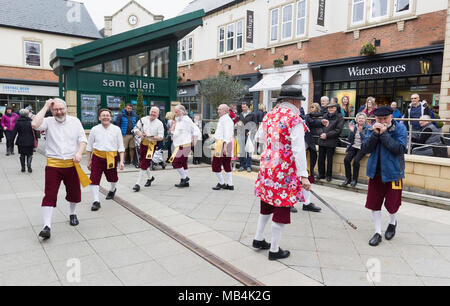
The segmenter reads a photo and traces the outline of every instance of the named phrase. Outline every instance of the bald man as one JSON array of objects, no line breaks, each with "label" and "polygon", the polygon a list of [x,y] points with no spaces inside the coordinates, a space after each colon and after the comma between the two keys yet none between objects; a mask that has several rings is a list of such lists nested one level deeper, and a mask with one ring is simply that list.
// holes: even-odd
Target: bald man
[{"label": "bald man", "polygon": [[[224,189],[229,190],[234,190],[232,179],[231,159],[233,150],[234,126],[233,121],[229,115],[229,107],[225,104],[223,104],[218,107],[218,113],[220,118],[218,124],[216,131],[214,135],[216,142],[216,146],[213,158],[212,159],[212,170],[216,175],[219,182],[216,186],[211,189],[216,190]],[[222,173],[222,166],[227,176],[228,184],[225,183]]]},{"label": "bald man", "polygon": [[137,122],[134,131],[141,140],[140,149],[140,170],[137,182],[133,188],[134,192],[139,192],[142,179],[146,174],[148,178],[145,187],[150,187],[155,178],[150,173],[150,169],[157,142],[163,140],[164,134],[164,127],[162,122],[158,119],[159,115],[159,108],[153,106],[149,112],[149,116],[142,118]]}]

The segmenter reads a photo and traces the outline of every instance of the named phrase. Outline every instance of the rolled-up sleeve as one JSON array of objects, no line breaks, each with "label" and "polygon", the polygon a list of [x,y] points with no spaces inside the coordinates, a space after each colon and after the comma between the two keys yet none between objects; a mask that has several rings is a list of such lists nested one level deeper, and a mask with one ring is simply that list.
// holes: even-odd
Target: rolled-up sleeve
[{"label": "rolled-up sleeve", "polygon": [[95,140],[95,129],[93,128],[90,133],[88,139],[87,144],[86,151],[91,152],[93,151],[93,147]]},{"label": "rolled-up sleeve", "polygon": [[78,128],[78,142],[79,144],[84,142],[85,143],[89,142],[87,140],[87,139],[85,131],[80,121],[78,120],[77,124]]},{"label": "rolled-up sleeve", "polygon": [[118,152],[120,153],[125,152],[125,150],[124,146],[122,133],[119,127],[117,130],[117,136],[116,134],[118,146]]},{"label": "rolled-up sleeve", "polygon": [[299,124],[291,129],[291,142],[293,154],[297,170],[296,173],[298,177],[308,177],[307,165],[305,145],[304,135],[305,137],[304,129],[302,124]]}]

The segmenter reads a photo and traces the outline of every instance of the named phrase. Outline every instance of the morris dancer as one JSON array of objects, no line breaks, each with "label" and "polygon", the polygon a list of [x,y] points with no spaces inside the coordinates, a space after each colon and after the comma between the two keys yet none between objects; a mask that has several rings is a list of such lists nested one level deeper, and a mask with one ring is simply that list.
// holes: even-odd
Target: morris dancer
[{"label": "morris dancer", "polygon": [[175,122],[172,126],[173,136],[174,151],[169,161],[173,163],[173,168],[177,170],[181,178],[180,184],[175,184],[176,187],[189,187],[188,166],[187,162],[192,146],[199,140],[201,139],[201,134],[200,130],[187,115],[186,109],[181,105],[177,105],[174,110],[175,118]]},{"label": "morris dancer", "polygon": [[116,191],[116,184],[118,181],[117,167],[118,161],[118,151],[120,156],[120,170],[124,170],[124,153],[125,151],[121,129],[111,123],[111,111],[108,109],[102,109],[99,113],[99,120],[101,123],[91,129],[86,150],[88,158],[88,168],[91,172],[90,178],[92,182],[90,186],[94,201],[91,210],[96,211],[100,209],[99,192],[99,187],[102,175],[104,173],[108,182],[110,182],[111,188],[105,200],[109,200],[114,198]]},{"label": "morris dancer", "polygon": [[[75,213],[76,204],[81,202],[81,192],[80,181],[84,188],[92,182],[89,179],[82,170],[79,164],[82,159],[82,155],[86,147],[87,141],[85,133],[81,123],[78,118],[67,115],[67,110],[66,101],[56,98],[45,101],[46,103],[39,113],[35,116],[32,122],[32,126],[39,131],[46,131],[46,147],[47,165],[45,169],[45,195],[42,201],[42,207],[44,223],[44,227],[39,236],[45,239],[49,239],[51,235],[51,222],[53,210],[56,206],[58,191],[62,180],[66,188],[66,199],[70,204],[70,225],[75,226],[80,224]],[[47,110],[51,110],[53,117],[48,117],[44,119]]]},{"label": "morris dancer", "polygon": [[[260,169],[255,186],[255,195],[261,199],[261,208],[255,237],[252,247],[262,249],[270,249],[268,259],[273,260],[289,257],[290,252],[279,248],[282,230],[285,224],[290,224],[290,208],[299,201],[305,202],[302,190],[310,190],[311,185],[308,176],[304,136],[306,128],[300,116],[300,110],[301,100],[305,100],[301,90],[294,86],[282,87],[279,99],[283,100],[279,107],[268,113],[263,119],[263,130],[266,141],[266,148],[261,157]],[[272,239],[270,244],[264,240],[264,229],[272,214]]]},{"label": "morris dancer", "polygon": [[156,145],[158,141],[162,141],[164,137],[164,127],[162,122],[158,119],[159,115],[159,107],[152,107],[149,113],[149,116],[142,118],[138,121],[134,130],[133,131],[141,138],[140,151],[140,170],[138,179],[133,189],[136,193],[140,191],[140,184],[145,174],[148,178],[145,187],[150,187],[155,178],[150,173],[150,167],[152,163],[152,160]]},{"label": "morris dancer", "polygon": [[[221,104],[218,109],[218,113],[220,117],[217,128],[214,135],[216,142],[216,146],[215,153],[212,160],[212,170],[217,176],[219,183],[211,189],[216,190],[225,189],[230,190],[234,190],[232,178],[231,158],[233,154],[234,123],[229,115],[230,111],[228,106],[225,104]],[[222,173],[222,166],[227,175],[228,184],[225,183]]]}]

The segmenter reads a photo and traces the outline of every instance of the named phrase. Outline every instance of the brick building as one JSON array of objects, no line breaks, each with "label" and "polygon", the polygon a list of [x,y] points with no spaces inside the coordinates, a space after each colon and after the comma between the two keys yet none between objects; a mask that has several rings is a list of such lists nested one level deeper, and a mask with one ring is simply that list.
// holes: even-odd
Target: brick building
[{"label": "brick building", "polygon": [[[202,7],[206,12],[204,26],[195,30],[179,42],[179,76],[181,80],[179,87],[182,92],[188,91],[183,89],[223,70],[239,78],[252,76],[247,97],[265,105],[270,110],[282,84],[300,84],[309,103],[318,101],[323,94],[332,97],[349,96],[356,109],[370,96],[376,96],[378,104],[385,104],[395,100],[401,109],[405,109],[412,93],[417,92],[438,110],[439,100],[448,0],[429,1],[425,0],[303,0],[297,1],[273,0],[217,1],[195,0],[182,13]],[[364,43],[371,43],[376,46],[376,55],[359,55]],[[275,59],[281,59],[285,63],[279,68],[274,68]],[[198,97],[189,100],[200,104]]]}]

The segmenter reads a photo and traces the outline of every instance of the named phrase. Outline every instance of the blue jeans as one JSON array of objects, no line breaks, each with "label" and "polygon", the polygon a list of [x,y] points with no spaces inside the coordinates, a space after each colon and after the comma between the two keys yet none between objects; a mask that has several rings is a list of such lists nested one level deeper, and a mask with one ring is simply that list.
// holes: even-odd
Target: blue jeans
[{"label": "blue jeans", "polygon": [[246,168],[251,168],[252,164],[252,159],[249,153],[246,153],[246,157],[239,157],[240,167],[243,168],[248,169]]}]

